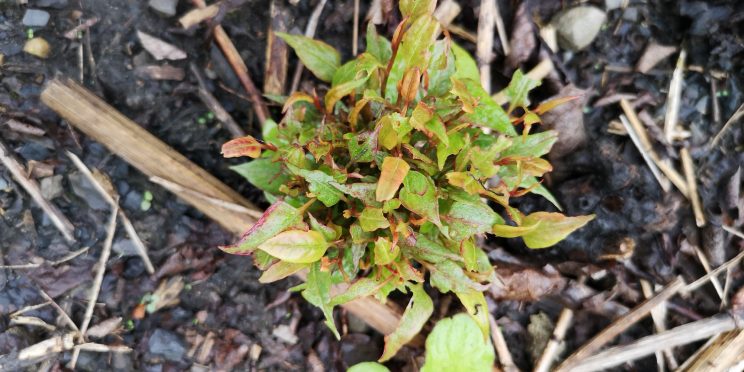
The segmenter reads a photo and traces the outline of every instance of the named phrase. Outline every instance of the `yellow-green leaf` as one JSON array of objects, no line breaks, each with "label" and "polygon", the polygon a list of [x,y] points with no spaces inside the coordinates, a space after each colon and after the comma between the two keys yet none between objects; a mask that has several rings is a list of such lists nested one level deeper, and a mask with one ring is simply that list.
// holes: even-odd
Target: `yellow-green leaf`
[{"label": "yellow-green leaf", "polygon": [[340,56],[337,50],[329,45],[321,41],[299,35],[293,35],[281,32],[275,33],[293,48],[298,57],[302,62],[315,76],[324,81],[329,82],[331,81],[335,72],[340,67]]},{"label": "yellow-green leaf", "polygon": [[384,159],[381,168],[381,172],[376,191],[376,201],[384,201],[392,199],[409,171],[410,167],[403,159],[389,156]]},{"label": "yellow-green leaf", "polygon": [[433,303],[431,299],[424,290],[423,285],[419,284],[414,285],[412,283],[409,287],[413,295],[410,302],[406,308],[396,329],[392,334],[385,336],[385,345],[383,355],[379,358],[379,362],[383,362],[388,360],[394,356],[402,347],[416,336],[421,330],[433,312]]},{"label": "yellow-green leaf", "polygon": [[376,241],[374,246],[375,262],[376,265],[381,265],[383,266],[389,264],[395,260],[400,253],[400,247],[396,244],[394,247],[391,243],[387,238],[383,237],[378,237]]},{"label": "yellow-green leaf", "polygon": [[488,372],[493,370],[495,357],[494,349],[489,340],[483,338],[478,326],[467,314],[458,314],[451,318],[446,318],[437,322],[433,330],[426,340],[426,357],[421,372],[437,372],[441,371],[454,372],[469,372],[478,371]]},{"label": "yellow-green leaf", "polygon": [[460,301],[466,309],[469,314],[479,327],[483,335],[483,340],[488,340],[489,336],[489,331],[490,325],[488,315],[489,313],[487,304],[483,292],[472,290],[462,292],[455,292],[455,293]]},{"label": "yellow-green leaf", "polygon": [[535,212],[523,218],[522,225],[528,225],[539,224],[538,228],[522,236],[527,247],[535,249],[549,247],[557,243],[574,231],[582,227],[595,218],[595,215],[568,217],[560,213],[539,212]]},{"label": "yellow-green leaf", "polygon": [[257,248],[283,261],[294,263],[311,263],[319,260],[325,253],[329,245],[320,233],[312,230],[308,231],[300,230],[288,230],[277,235],[259,245]]},{"label": "yellow-green leaf", "polygon": [[304,269],[309,267],[309,264],[301,263],[293,263],[285,261],[278,261],[267,269],[263,273],[259,279],[259,283],[269,283],[277,281],[285,278],[291,275]]},{"label": "yellow-green leaf", "polygon": [[417,171],[410,171],[403,181],[404,187],[400,190],[399,199],[404,207],[440,227],[442,226],[439,216],[439,211],[436,186],[431,178]]},{"label": "yellow-green leaf", "polygon": [[427,14],[431,15],[434,11],[436,6],[436,0],[401,0],[399,7],[402,15],[407,16],[411,18],[415,18]]},{"label": "yellow-green leaf", "polygon": [[362,212],[359,217],[359,223],[363,231],[370,232],[380,229],[386,228],[390,226],[389,221],[384,217],[382,208],[366,207]]},{"label": "yellow-green leaf", "polygon": [[302,220],[302,212],[283,201],[279,201],[269,207],[250,229],[242,236],[238,243],[230,246],[221,246],[220,249],[231,254],[246,255],[251,253],[261,244],[285,230],[301,222]]},{"label": "yellow-green leaf", "polygon": [[326,317],[326,324],[334,334],[337,339],[341,339],[335,324],[333,317],[333,306],[331,303],[331,288],[332,282],[330,272],[321,270],[320,266],[320,262],[315,262],[309,271],[302,295],[307,301],[321,309]]},{"label": "yellow-green leaf", "polygon": [[522,236],[532,232],[537,229],[540,225],[542,221],[531,221],[535,223],[530,224],[526,224],[526,221],[521,221],[524,223],[520,226],[514,226],[499,224],[494,225],[492,229],[492,234],[499,237],[508,238],[514,238]]},{"label": "yellow-green leaf", "polygon": [[417,66],[422,71],[426,71],[431,57],[430,49],[440,32],[440,24],[432,15],[423,15],[415,19],[404,35],[401,42],[385,87],[385,97],[392,102],[396,102],[398,96],[397,87],[397,83],[402,79],[405,72]]}]

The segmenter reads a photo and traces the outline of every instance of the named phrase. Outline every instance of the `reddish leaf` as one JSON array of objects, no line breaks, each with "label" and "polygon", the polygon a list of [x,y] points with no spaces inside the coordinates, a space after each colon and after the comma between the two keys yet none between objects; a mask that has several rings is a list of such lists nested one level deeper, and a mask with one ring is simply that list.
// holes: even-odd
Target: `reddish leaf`
[{"label": "reddish leaf", "polygon": [[247,156],[253,158],[258,158],[261,154],[262,145],[252,136],[244,136],[246,137],[237,138],[226,142],[222,147],[222,153],[225,158],[229,158]]},{"label": "reddish leaf", "polygon": [[392,199],[399,188],[411,167],[403,159],[395,157],[386,157],[381,167],[381,174],[376,191],[376,201],[384,201]]}]

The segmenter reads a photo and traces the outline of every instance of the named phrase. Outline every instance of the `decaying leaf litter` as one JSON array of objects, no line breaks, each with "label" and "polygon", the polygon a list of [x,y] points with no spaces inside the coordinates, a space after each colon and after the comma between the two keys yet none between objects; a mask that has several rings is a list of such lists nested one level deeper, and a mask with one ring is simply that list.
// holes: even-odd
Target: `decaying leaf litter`
[{"label": "decaying leaf litter", "polygon": [[[188,71],[188,65],[158,63],[140,49],[135,30],[145,31],[184,50],[201,65],[214,65],[209,82],[217,99],[249,133],[259,134],[241,85],[201,31],[187,36],[174,29],[175,18],[162,19],[143,4],[130,14],[144,17],[103,29],[94,24],[76,43],[54,38],[51,28],[63,33],[95,17],[106,19],[120,4],[91,4],[76,19],[73,9],[42,8],[53,14],[49,25],[34,32],[49,41],[53,51],[48,62],[4,50],[2,103],[9,117],[46,130],[44,137],[3,130],[3,137],[36,179],[62,175],[62,195],[52,199],[79,230],[80,246],[68,246],[6,172],[2,180],[15,190],[3,193],[3,235],[11,245],[3,250],[4,266],[56,261],[88,245],[95,251],[60,265],[34,268],[35,273],[3,270],[9,301],[17,308],[44,302],[37,291],[22,291],[37,282],[80,322],[89,288],[81,285],[93,271],[104,239],[108,210],[82,176],[70,177],[74,168],[60,150],[73,149],[92,168],[100,168],[113,179],[125,209],[148,247],[156,269],[168,260],[172,268],[148,279],[130,244],[117,237],[101,293],[106,307],[95,310],[95,321],[118,315],[128,319],[146,293],[154,293],[162,279],[185,272],[197,296],[182,295],[180,304],[132,322],[135,327],[107,345],[125,344],[139,352],[128,356],[112,353],[113,360],[125,364],[164,361],[185,368],[196,359],[204,363],[230,362],[289,368],[285,361],[303,366],[312,354],[329,368],[379,356],[379,350],[368,349],[380,335],[357,328],[338,346],[323,329],[318,312],[291,310],[304,304],[293,297],[265,312],[253,304],[281,298],[282,288],[256,285],[257,272],[246,272],[244,263],[204,249],[232,240],[115,157],[109,157],[100,146],[67,128],[33,98],[40,89],[38,78],[59,69],[72,77],[79,76],[79,55],[83,55],[84,77],[90,88],[127,115],[239,190],[249,188],[221,164],[217,147],[231,136],[217,125],[197,99],[195,80],[186,73],[187,83],[133,79],[126,66],[173,66]],[[596,40],[582,52],[551,54],[543,44],[506,65],[499,35],[494,35],[493,90],[503,87],[515,66],[527,72],[544,59],[553,59],[554,70],[532,98],[536,102],[558,93],[568,81],[588,90],[583,123],[588,139],[577,151],[553,159],[555,171],[546,183],[569,214],[598,213],[597,221],[555,250],[529,252],[509,241],[490,241],[492,260],[509,276],[527,270],[552,279],[549,294],[532,299],[499,300],[494,316],[501,326],[515,364],[529,370],[534,362],[520,342],[532,336],[526,332],[529,315],[544,312],[555,322],[564,305],[574,310],[574,328],[567,333],[567,355],[643,299],[639,278],[661,287],[681,273],[688,283],[705,274],[701,255],[713,270],[740,252],[740,240],[719,228],[725,224],[741,232],[741,128],[735,121],[711,147],[714,137],[741,104],[741,55],[733,31],[742,11],[734,4],[710,5],[699,2],[681,2],[672,12],[660,5],[613,7],[612,2],[598,5],[607,18]],[[630,138],[606,133],[622,112],[617,96],[628,99],[658,153],[685,177],[679,156],[686,146],[692,157],[706,225],[698,229],[689,201],[673,188],[664,193]],[[667,144],[663,129],[669,90],[678,56],[674,53],[644,74],[634,72],[650,36],[659,44],[687,50],[678,120],[689,138]],[[266,26],[262,21],[244,22],[250,9],[269,9],[269,3],[251,3],[227,12],[221,23],[247,61],[251,78],[261,82]],[[717,314],[722,302],[713,286],[705,286],[685,297],[675,296],[667,302],[666,329]],[[526,4],[521,12],[499,2],[512,52],[529,37],[513,31],[517,24],[538,24],[541,32],[559,9],[543,4]],[[353,23],[353,7],[327,3],[317,35],[350,55],[349,29]],[[477,1],[466,5],[452,24],[477,36]],[[3,337],[25,345],[46,339],[16,326],[4,330]],[[650,319],[632,327],[613,342],[624,344],[654,331]],[[718,276],[730,303],[740,286],[740,274],[735,270]],[[315,4],[280,4],[294,14],[298,34]],[[288,347],[275,324],[287,324],[307,342]],[[82,352],[78,363],[108,363],[108,357]],[[264,325],[234,319],[234,314],[252,313],[261,314]],[[680,365],[697,345],[673,348]],[[538,199],[524,201],[522,208],[547,209]],[[210,330],[224,336],[221,342],[205,342]],[[653,353],[637,365],[651,367],[658,363]],[[146,212],[141,205],[148,192],[154,202]],[[28,35],[16,33],[13,40],[19,46]],[[262,202],[259,192],[246,190],[255,202]],[[434,311],[443,315],[459,309],[442,307]],[[54,324],[54,312],[39,315]],[[443,298],[433,298],[440,307],[449,303]],[[592,101],[615,102],[597,108]],[[20,22],[21,8],[10,13]],[[314,84],[306,73],[302,85]],[[180,4],[183,14],[192,4]],[[516,295],[523,296],[524,289],[516,287]],[[45,181],[53,188],[59,181]],[[368,9],[362,2],[362,18]],[[174,345],[163,351],[162,343]]]}]

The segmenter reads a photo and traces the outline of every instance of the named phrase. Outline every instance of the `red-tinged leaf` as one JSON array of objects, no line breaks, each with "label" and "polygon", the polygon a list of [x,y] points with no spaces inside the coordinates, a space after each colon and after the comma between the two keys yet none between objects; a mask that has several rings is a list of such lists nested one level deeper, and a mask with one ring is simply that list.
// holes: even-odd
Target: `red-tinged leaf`
[{"label": "red-tinged leaf", "polygon": [[385,345],[383,355],[379,358],[379,362],[383,362],[392,358],[403,346],[414,338],[421,330],[426,323],[433,312],[433,302],[423,289],[423,285],[419,284],[415,285],[408,285],[413,295],[395,331],[389,335],[385,336]]},{"label": "red-tinged leaf", "polygon": [[283,279],[304,269],[309,267],[309,264],[299,263],[294,263],[283,261],[278,261],[267,269],[263,273],[259,279],[259,283],[269,283],[277,281]]},{"label": "red-tinged leaf", "polygon": [[537,106],[534,111],[539,115],[541,115],[555,108],[556,107],[569,102],[577,99],[582,97],[579,95],[573,95],[575,96],[570,96],[557,98],[549,101],[544,102]]},{"label": "red-tinged leaf", "polygon": [[439,211],[436,186],[431,178],[417,171],[410,171],[404,180],[404,187],[400,190],[399,197],[402,204],[406,209],[415,213],[440,227],[442,226],[439,215]]},{"label": "red-tinged leaf", "polygon": [[403,159],[395,157],[386,157],[381,167],[381,174],[376,191],[376,201],[385,201],[393,198],[410,169],[410,166]]},{"label": "red-tinged leaf", "polygon": [[322,234],[313,230],[306,231],[302,230],[289,230],[280,233],[262,243],[257,248],[283,261],[294,263],[312,263],[318,261],[325,253],[329,246],[329,244],[324,238]]},{"label": "red-tinged leaf", "polygon": [[255,224],[242,236],[239,242],[233,245],[220,247],[220,249],[230,254],[245,255],[251,254],[259,245],[283,231],[302,222],[302,212],[283,201],[279,201],[268,208]]},{"label": "red-tinged leaf", "polygon": [[310,95],[306,93],[302,92],[293,92],[286,101],[282,109],[282,113],[286,113],[289,109],[291,107],[296,103],[300,102],[304,102],[312,104],[314,103],[314,98]]},{"label": "red-tinged leaf", "polygon": [[595,215],[568,217],[560,213],[539,212],[535,212],[523,218],[522,224],[525,225],[541,224],[538,228],[522,236],[527,247],[535,249],[549,247],[557,243],[574,231],[582,227],[595,218]]},{"label": "red-tinged leaf", "polygon": [[257,141],[253,136],[246,136],[231,140],[223,144],[221,152],[225,158],[230,158],[246,156],[253,158],[257,158],[261,156],[262,144]]}]

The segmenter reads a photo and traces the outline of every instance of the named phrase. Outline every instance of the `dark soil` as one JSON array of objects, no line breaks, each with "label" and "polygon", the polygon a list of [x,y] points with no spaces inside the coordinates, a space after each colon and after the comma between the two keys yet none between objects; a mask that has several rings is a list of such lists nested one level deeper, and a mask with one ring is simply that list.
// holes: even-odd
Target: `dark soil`
[{"label": "dark soil", "polygon": [[[61,191],[52,201],[75,226],[77,243],[69,245],[3,166],[0,171],[0,265],[42,264],[36,268],[0,269],[0,355],[8,354],[66,331],[55,310],[49,306],[26,313],[58,327],[56,331],[10,323],[10,314],[25,307],[45,302],[38,291],[43,288],[79,325],[88,301],[88,290],[106,233],[109,210],[64,154],[66,150],[78,154],[88,166],[109,175],[121,198],[121,204],[147,246],[158,273],[149,277],[140,258],[133,253],[123,229],[117,234],[91,325],[121,316],[122,328],[95,342],[132,347],[132,354],[82,352],[77,367],[82,370],[315,370],[342,370],[357,362],[378,358],[383,338],[347,313],[338,311],[345,335],[339,343],[323,325],[321,314],[287,289],[299,282],[293,279],[266,286],[258,283],[259,272],[246,257],[226,256],[214,247],[232,241],[229,234],[101,146],[82,135],[38,100],[45,81],[57,75],[79,77],[79,40],[70,41],[62,35],[85,19],[100,18],[90,30],[90,49],[96,69],[84,55],[84,84],[121,112],[261,206],[267,206],[260,193],[227,168],[238,162],[221,159],[219,148],[231,135],[216,121],[199,122],[208,111],[196,95],[196,80],[189,70],[190,61],[210,71],[209,89],[249,134],[261,135],[249,101],[225,89],[245,93],[205,27],[183,32],[176,18],[192,8],[189,1],[180,1],[176,17],[162,17],[149,8],[146,1],[118,0],[103,1],[31,0],[25,8],[0,2],[0,138],[25,165],[37,161],[36,170],[50,168],[61,180]],[[492,312],[501,325],[518,367],[531,370],[530,343],[535,336],[527,331],[531,314],[544,313],[554,320],[564,305],[574,306],[577,324],[566,337],[569,353],[611,322],[614,315],[587,304],[605,300],[630,309],[642,300],[638,279],[664,285],[680,274],[689,282],[704,273],[690,246],[699,246],[716,267],[742,249],[742,242],[721,231],[721,223],[741,229],[744,219],[742,126],[733,125],[716,148],[707,145],[743,101],[744,75],[744,5],[736,1],[683,1],[630,2],[629,8],[611,10],[599,37],[585,51],[552,53],[536,36],[538,26],[574,2],[499,1],[512,42],[524,46],[517,54],[504,59],[497,37],[493,70],[495,89],[503,87],[516,67],[528,70],[543,58],[551,58],[557,67],[532,97],[536,102],[559,93],[570,83],[583,90],[583,103],[551,120],[569,123],[562,135],[585,131],[587,138],[579,147],[551,157],[555,170],[546,183],[569,215],[596,213],[597,219],[555,248],[531,252],[514,240],[488,240],[494,265],[534,269],[544,273],[503,297],[493,293]],[[646,75],[633,71],[648,42],[687,48],[690,70],[686,71],[679,122],[692,133],[686,141],[694,159],[707,226],[697,229],[688,200],[677,191],[663,192],[630,138],[608,133],[608,124],[622,113],[618,104],[596,105],[619,92],[636,95],[637,110],[652,118],[649,131],[655,140],[663,124],[666,96],[677,54],[667,57]],[[239,50],[259,88],[263,82],[269,0],[249,0],[226,15],[222,24]],[[328,2],[316,34],[350,58],[353,2]],[[719,312],[719,300],[710,285],[686,298],[675,298],[668,319],[668,328]],[[52,53],[46,61],[21,52],[28,32],[20,22],[26,8],[40,8],[52,14],[48,26],[33,30],[51,44]],[[139,317],[140,303],[162,283],[176,280],[185,283],[177,304]],[[154,61],[135,35],[139,29],[184,49],[189,58],[172,62]],[[186,70],[183,81],[159,81],[135,75],[138,66],[168,64]],[[276,2],[293,16],[289,31],[302,31],[316,1]],[[454,23],[476,32],[478,0],[460,1],[463,10]],[[575,299],[563,291],[582,276],[597,296]],[[539,197],[525,197],[517,204],[525,212],[555,209]],[[653,332],[651,320],[644,320],[616,341],[625,342]],[[403,352],[394,366],[413,369],[422,349]],[[4,124],[10,118],[44,130],[44,135],[25,134]],[[437,296],[440,317],[460,311],[446,296]],[[52,358],[46,366],[60,371],[71,359],[71,351]],[[742,287],[744,276],[739,269],[731,271],[731,293]],[[89,252],[56,266],[50,263],[86,246]],[[541,279],[550,281],[540,299],[527,295]],[[656,367],[652,356],[624,369],[646,370]],[[682,362],[699,344],[674,350]],[[145,193],[154,195],[149,210],[141,208]],[[303,85],[312,88],[316,83],[306,72]],[[714,99],[720,110],[720,120],[713,119]],[[472,51],[474,44],[455,38]],[[296,59],[290,57],[290,80]],[[52,175],[35,172],[37,180]],[[718,95],[710,93],[713,79]],[[391,31],[396,15],[384,30]]]}]

